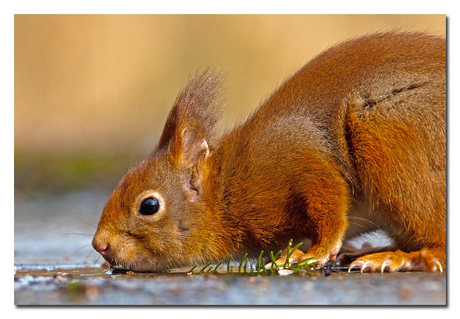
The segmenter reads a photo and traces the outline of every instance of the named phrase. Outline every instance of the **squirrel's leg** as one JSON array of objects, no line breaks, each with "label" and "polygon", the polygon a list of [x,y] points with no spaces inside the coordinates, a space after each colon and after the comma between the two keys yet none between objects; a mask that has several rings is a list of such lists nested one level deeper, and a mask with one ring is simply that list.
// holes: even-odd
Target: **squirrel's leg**
[{"label": "squirrel's leg", "polygon": [[[377,103],[371,108],[364,107],[355,101],[349,105],[350,109],[347,125],[349,150],[354,159],[356,171],[362,186],[364,194],[378,209],[379,214],[391,225],[392,229],[388,235],[396,242],[395,251],[373,253],[359,258],[352,262],[350,267],[359,266],[362,271],[373,271],[424,270],[433,271],[445,268],[446,248],[446,152],[445,107],[444,89],[434,80],[425,84],[422,89],[404,90],[397,94],[388,94],[389,98]],[[439,96],[437,100],[426,96]]]},{"label": "squirrel's leg", "polygon": [[[303,167],[310,167],[310,171],[298,176],[293,182],[295,183],[295,201],[292,214],[296,216],[296,222],[301,233],[296,235],[301,238],[309,238],[312,243],[306,254],[299,250],[294,251],[290,257],[290,261],[299,261],[312,258],[311,263],[316,263],[316,267],[320,268],[329,260],[334,261],[341,247],[343,237],[348,226],[347,215],[350,200],[348,186],[343,177],[333,164],[329,164],[323,159],[317,162],[312,162],[312,156],[306,156],[310,162]],[[287,254],[284,251],[281,256],[277,261],[277,265],[284,263]]]},{"label": "squirrel's leg", "polygon": [[303,260],[311,258],[316,258],[317,268],[321,267],[328,261],[334,261],[341,247],[345,232],[348,226],[347,214],[349,208],[350,198],[348,185],[338,170],[333,164],[325,165],[323,160],[321,167],[316,167],[316,173],[314,178],[305,179],[302,188],[305,194],[307,211],[306,209],[305,236],[311,239],[312,244],[308,251],[299,258]]}]

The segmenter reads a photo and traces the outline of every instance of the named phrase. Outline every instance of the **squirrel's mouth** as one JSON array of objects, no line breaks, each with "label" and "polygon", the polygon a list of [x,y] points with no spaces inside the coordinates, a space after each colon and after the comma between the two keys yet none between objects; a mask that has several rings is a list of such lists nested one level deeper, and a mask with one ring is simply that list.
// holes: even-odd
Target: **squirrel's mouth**
[{"label": "squirrel's mouth", "polygon": [[120,262],[116,260],[111,256],[109,256],[101,254],[101,255],[110,266],[110,270],[106,273],[111,274],[114,272],[114,271],[118,273],[132,270],[130,266],[126,264]]},{"label": "squirrel's mouth", "polygon": [[111,267],[106,273],[106,274],[111,275],[121,274],[125,274],[130,271],[132,270],[128,269],[116,267],[111,266]]},{"label": "squirrel's mouth", "polygon": [[124,263],[120,261],[109,259],[104,257],[110,265],[110,269],[107,274],[121,274],[125,273],[129,271],[141,273],[160,273],[165,272],[170,268],[165,265],[154,263],[150,259],[146,258],[142,258],[132,260],[128,263]]}]

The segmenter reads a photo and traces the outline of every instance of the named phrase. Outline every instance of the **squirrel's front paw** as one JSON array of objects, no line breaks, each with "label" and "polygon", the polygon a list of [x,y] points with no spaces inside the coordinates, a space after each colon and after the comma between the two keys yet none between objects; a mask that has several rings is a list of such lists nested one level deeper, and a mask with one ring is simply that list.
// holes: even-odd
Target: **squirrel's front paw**
[{"label": "squirrel's front paw", "polygon": [[442,273],[443,268],[439,260],[427,249],[415,252],[407,253],[398,250],[394,252],[390,251],[370,254],[359,258],[353,261],[348,268],[349,273],[353,267],[358,266],[360,269],[361,273],[366,272],[383,272],[386,270],[389,272],[418,270],[421,271],[435,271],[439,269]]},{"label": "squirrel's front paw", "polygon": [[[298,249],[293,250],[295,251],[290,252],[289,262],[297,262],[303,260],[301,257],[305,254],[300,250]],[[285,264],[287,256],[287,250],[283,250],[279,257],[276,260],[276,266],[281,267]],[[272,266],[272,262],[268,262],[270,263],[265,264],[265,268],[271,268]]]},{"label": "squirrel's front paw", "polygon": [[[304,265],[310,264],[314,265],[316,269],[320,269],[329,259],[329,255],[321,257],[314,254],[308,253],[304,253],[297,249],[292,252],[290,256],[289,261],[290,264],[295,262],[299,263],[305,261]],[[280,256],[280,257],[276,259],[276,265],[282,268],[286,261],[286,251],[283,251]],[[265,268],[269,268],[272,267],[272,262],[270,262],[265,265]]]},{"label": "squirrel's front paw", "polygon": [[[321,268],[330,260],[334,262],[342,244],[340,240],[333,245],[332,245],[330,249],[325,249],[322,247],[315,246],[310,248],[307,253],[305,253],[295,247],[291,250],[289,250],[289,263],[298,262],[298,263],[302,262],[303,265],[313,264],[317,270]],[[282,267],[285,265],[288,252],[287,250],[283,250],[281,254],[276,260],[276,264],[278,267]],[[272,267],[272,262],[270,262],[265,265],[265,268],[269,268]]]}]

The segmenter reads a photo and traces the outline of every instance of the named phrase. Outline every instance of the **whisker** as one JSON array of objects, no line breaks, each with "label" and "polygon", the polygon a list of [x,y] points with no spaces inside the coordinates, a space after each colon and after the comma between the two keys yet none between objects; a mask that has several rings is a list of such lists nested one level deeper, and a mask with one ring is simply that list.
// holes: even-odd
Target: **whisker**
[{"label": "whisker", "polygon": [[53,234],[66,235],[64,236],[71,235],[78,235],[91,237],[95,235],[94,234],[80,233],[68,233],[52,232],[47,232]]},{"label": "whisker", "polygon": [[94,228],[96,228],[98,227],[94,225],[80,219],[74,221],[79,222],[80,222],[85,224]]},{"label": "whisker", "polygon": [[84,260],[82,264],[84,265],[89,257],[95,250],[91,250]]},{"label": "whisker", "polygon": [[95,267],[98,261],[102,256],[103,255],[99,255],[96,259],[91,267]]},{"label": "whisker", "polygon": [[[354,216],[350,216],[347,218],[352,219],[358,219],[366,222],[371,224],[377,228],[377,229],[381,230],[381,228],[375,223],[370,220],[369,220],[365,218]],[[362,225],[361,225],[359,226],[364,226]]]},{"label": "whisker", "polygon": [[356,226],[365,227],[363,226],[365,225],[354,222],[349,221],[349,224],[358,225]]},{"label": "whisker", "polygon": [[65,257],[68,258],[74,254],[82,249],[87,247],[92,245],[90,244],[86,245],[84,245],[84,246],[78,249],[71,254]]}]

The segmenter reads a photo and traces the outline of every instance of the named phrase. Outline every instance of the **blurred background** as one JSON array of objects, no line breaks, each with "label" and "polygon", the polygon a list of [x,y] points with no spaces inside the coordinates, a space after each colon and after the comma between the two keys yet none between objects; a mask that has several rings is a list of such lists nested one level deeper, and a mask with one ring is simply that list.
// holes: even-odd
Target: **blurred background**
[{"label": "blurred background", "polygon": [[72,252],[90,242],[106,199],[128,168],[148,154],[155,147],[169,111],[177,95],[191,74],[208,66],[220,67],[226,74],[225,90],[226,106],[220,129],[228,129],[251,113],[281,82],[325,48],[357,35],[395,29],[426,32],[446,36],[446,15],[15,15],[14,55],[15,115],[15,262],[76,259],[82,262],[91,249],[87,246],[85,254]]}]

